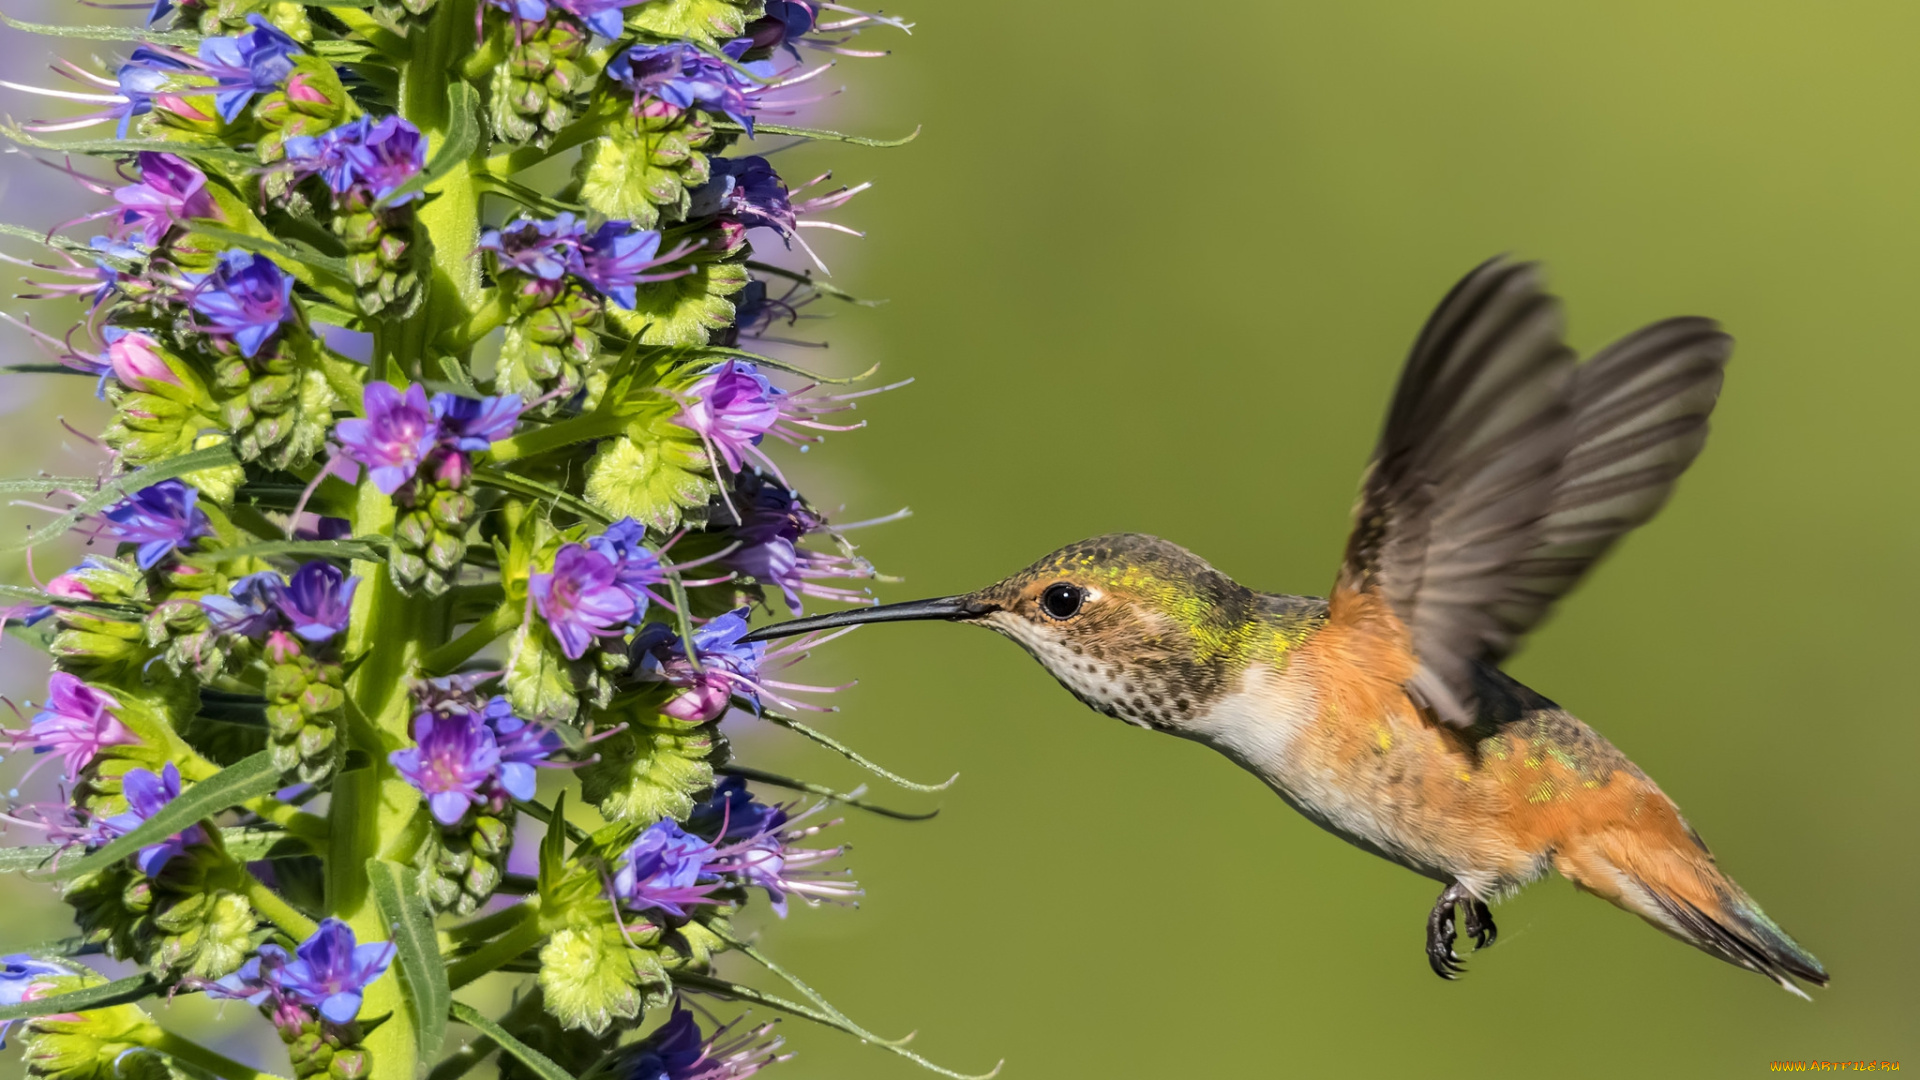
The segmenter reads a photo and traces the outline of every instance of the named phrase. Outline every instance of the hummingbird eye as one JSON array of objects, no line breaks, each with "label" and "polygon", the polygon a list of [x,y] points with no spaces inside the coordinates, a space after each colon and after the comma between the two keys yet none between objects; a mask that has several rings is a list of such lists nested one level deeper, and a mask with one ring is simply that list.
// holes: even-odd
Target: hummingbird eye
[{"label": "hummingbird eye", "polygon": [[1041,605],[1047,614],[1053,618],[1063,620],[1070,618],[1079,612],[1085,598],[1085,591],[1077,586],[1065,583],[1056,583],[1045,590],[1041,598]]}]

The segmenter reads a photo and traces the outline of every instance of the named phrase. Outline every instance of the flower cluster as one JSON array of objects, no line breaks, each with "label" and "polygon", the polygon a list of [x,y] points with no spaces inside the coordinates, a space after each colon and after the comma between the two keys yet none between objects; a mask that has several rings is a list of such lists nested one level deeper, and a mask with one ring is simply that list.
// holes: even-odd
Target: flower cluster
[{"label": "flower cluster", "polygon": [[[82,375],[100,410],[99,460],[83,480],[47,480],[31,505],[51,515],[23,544],[41,556],[68,541],[90,548],[62,572],[18,586],[1,615],[52,659],[46,695],[0,733],[16,769],[0,820],[27,835],[79,928],[72,955],[127,965],[157,994],[203,993],[256,1006],[286,1043],[292,1080],[404,1080],[476,1064],[417,1060],[452,991],[484,975],[526,980],[495,1041],[537,1046],[570,1074],[729,1080],[786,1058],[765,1026],[697,1021],[684,996],[739,1000],[711,962],[738,943],[734,921],[860,895],[798,807],[759,801],[742,779],[822,793],[830,787],[747,767],[724,716],[796,727],[816,687],[788,676],[828,634],[769,647],[746,640],[755,611],[868,600],[873,569],[783,476],[792,455],[860,425],[839,422],[867,391],[825,392],[772,333],[801,319],[827,263],[804,238],[857,231],[821,218],[865,188],[783,176],[769,138],[872,142],[807,128],[815,54],[858,57],[857,35],[907,24],[816,0],[370,0],[369,4],[158,0],[141,26],[69,28],[100,43],[101,60],[54,65],[77,88],[42,91],[62,112],[17,132],[77,182],[93,209],[46,232],[14,230],[7,243],[39,241],[28,300],[79,301],[80,325],[52,334],[26,315],[0,315],[57,360],[8,377]],[[144,1048],[198,1069],[221,1059],[158,1027],[136,1003],[98,1007],[93,971],[14,956],[0,966],[0,1003],[27,1012],[28,1072],[38,1080],[91,1080],[149,1066]],[[815,732],[856,766],[885,771]]]}]

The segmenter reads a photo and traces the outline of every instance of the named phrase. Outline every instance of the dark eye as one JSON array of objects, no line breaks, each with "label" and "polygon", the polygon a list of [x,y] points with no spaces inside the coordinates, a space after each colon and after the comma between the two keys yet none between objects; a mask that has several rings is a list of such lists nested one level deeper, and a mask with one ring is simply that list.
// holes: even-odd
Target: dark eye
[{"label": "dark eye", "polygon": [[1085,590],[1073,585],[1064,583],[1059,583],[1048,587],[1042,595],[1041,604],[1048,615],[1054,618],[1063,620],[1073,617],[1080,610],[1085,598]]}]

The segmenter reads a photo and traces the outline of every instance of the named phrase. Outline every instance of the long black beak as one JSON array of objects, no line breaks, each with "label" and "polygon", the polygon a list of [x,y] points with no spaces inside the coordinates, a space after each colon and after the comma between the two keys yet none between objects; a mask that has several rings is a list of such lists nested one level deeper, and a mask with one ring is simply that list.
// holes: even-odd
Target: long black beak
[{"label": "long black beak", "polygon": [[945,620],[952,621],[976,618],[996,610],[998,606],[964,596],[954,596],[853,609],[798,619],[761,628],[746,635],[742,640],[746,642],[758,642],[816,631],[872,623],[899,621]]}]

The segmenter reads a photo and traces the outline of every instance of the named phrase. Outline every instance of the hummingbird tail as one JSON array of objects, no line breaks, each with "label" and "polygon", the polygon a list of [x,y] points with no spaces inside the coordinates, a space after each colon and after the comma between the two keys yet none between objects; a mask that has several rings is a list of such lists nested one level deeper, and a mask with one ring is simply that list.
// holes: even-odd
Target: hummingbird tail
[{"label": "hummingbird tail", "polygon": [[1673,844],[1615,830],[1589,840],[1582,851],[1557,858],[1557,868],[1576,885],[1638,915],[1661,930],[1723,960],[1769,977],[1789,992],[1806,999],[1794,977],[1824,988],[1830,979],[1821,962],[1789,936],[1716,864],[1702,842],[1687,828],[1684,839]]}]

